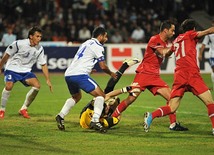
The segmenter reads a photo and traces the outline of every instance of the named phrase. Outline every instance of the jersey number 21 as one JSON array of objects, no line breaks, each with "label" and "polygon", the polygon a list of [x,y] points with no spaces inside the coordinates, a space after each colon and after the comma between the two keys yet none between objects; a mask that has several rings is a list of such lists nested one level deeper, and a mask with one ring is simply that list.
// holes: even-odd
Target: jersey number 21
[{"label": "jersey number 21", "polygon": [[176,60],[180,60],[179,59],[186,56],[185,51],[184,41],[183,41],[179,43],[175,43],[174,45],[176,48],[175,54]]}]

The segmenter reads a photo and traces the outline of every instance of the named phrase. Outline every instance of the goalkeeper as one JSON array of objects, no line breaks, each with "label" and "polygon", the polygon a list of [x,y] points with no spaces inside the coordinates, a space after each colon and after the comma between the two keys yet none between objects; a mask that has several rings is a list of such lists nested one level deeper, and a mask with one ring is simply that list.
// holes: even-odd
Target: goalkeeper
[{"label": "goalkeeper", "polygon": [[[128,86],[121,89],[113,90],[117,82],[118,82],[122,75],[128,67],[132,66],[140,62],[139,59],[135,58],[134,58],[132,59],[125,60],[120,68],[116,73],[117,75],[117,79],[110,78],[108,82],[104,92],[106,93],[104,108],[102,114],[100,118],[100,121],[105,128],[109,128],[119,123],[120,119],[120,116],[116,117],[112,117],[111,115],[114,111],[119,103],[120,103],[120,99],[116,96],[123,93],[127,93],[137,92],[141,90],[136,86]],[[80,114],[80,124],[82,128],[90,128],[90,123],[94,112],[94,108],[93,103],[94,105],[94,100],[91,100],[82,110]]]}]

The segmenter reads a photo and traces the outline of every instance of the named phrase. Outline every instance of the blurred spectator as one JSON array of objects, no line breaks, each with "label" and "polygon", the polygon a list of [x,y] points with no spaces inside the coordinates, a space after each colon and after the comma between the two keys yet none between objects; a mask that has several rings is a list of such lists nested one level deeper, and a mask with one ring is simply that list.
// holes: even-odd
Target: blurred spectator
[{"label": "blurred spectator", "polygon": [[89,29],[85,26],[82,26],[84,27],[80,29],[78,33],[78,38],[80,42],[83,42],[88,39],[91,38],[91,33]]},{"label": "blurred spectator", "polygon": [[95,27],[93,20],[89,20],[88,23],[88,25],[87,26],[91,33],[91,35]]},{"label": "blurred spectator", "polygon": [[36,11],[37,12],[39,11],[37,7],[36,6],[37,2],[36,4],[36,1],[30,0],[25,0],[22,7],[23,7],[23,16],[28,22],[35,21],[37,15]]},{"label": "blurred spectator", "polygon": [[64,32],[62,31],[58,33],[55,32],[53,36],[52,37],[52,41],[67,41],[67,37],[66,37]]},{"label": "blurred spectator", "polygon": [[40,26],[42,27],[46,25],[48,23],[49,19],[48,14],[44,14],[42,18],[40,20]]},{"label": "blurred spectator", "polygon": [[115,31],[113,35],[112,35],[110,40],[112,44],[113,43],[122,43],[123,41],[123,39],[121,35],[118,31]]},{"label": "blurred spectator", "polygon": [[[112,36],[115,32],[115,27],[111,24],[112,23],[108,21],[106,24],[106,28],[108,36],[108,38],[111,38]],[[109,40],[108,41],[109,43]]]},{"label": "blurred spectator", "polygon": [[68,28],[67,27],[68,31],[67,29],[68,32],[67,33],[68,37],[67,35],[68,38],[68,41],[71,42],[78,42],[78,32],[75,24],[70,24]]},{"label": "blurred spectator", "polygon": [[101,2],[98,0],[91,0],[87,5],[86,12],[87,18],[90,19],[94,19],[100,17],[101,14],[104,9]]},{"label": "blurred spectator", "polygon": [[88,19],[93,19],[94,20],[99,14],[99,12],[96,3],[95,5],[95,0],[91,0],[87,5],[86,11],[86,15]]},{"label": "blurred spectator", "polygon": [[2,46],[7,46],[14,42],[16,40],[17,36],[14,34],[13,33],[13,26],[8,26],[7,28],[7,32],[3,34],[3,36],[1,40]]},{"label": "blurred spectator", "polygon": [[44,38],[41,40],[46,41],[52,41],[52,34],[51,27],[48,25],[47,25],[42,29],[44,30],[42,38]]},{"label": "blurred spectator", "polygon": [[[212,16],[214,12],[212,8],[213,0],[205,0],[203,4],[198,0],[156,0],[126,0],[128,1],[120,0],[51,0],[47,1],[41,0],[0,0],[0,37],[2,37],[7,25],[11,23],[15,23],[14,32],[17,36],[17,39],[23,39],[27,30],[24,30],[31,25],[40,25],[44,29],[48,29],[48,31],[53,32],[45,36],[45,40],[50,41],[49,39],[55,34],[59,34],[62,30],[66,35],[67,39],[70,41],[78,41],[78,33],[81,28],[82,30],[82,25],[85,25],[91,33],[94,28],[98,26],[105,27],[108,31],[109,38],[111,38],[118,26],[124,42],[147,42],[152,35],[159,32],[159,23],[171,17],[177,18],[179,25],[185,16],[186,19],[192,10],[203,9]],[[136,23],[144,31],[144,39],[139,41],[130,39],[135,27],[134,27]],[[108,43],[111,43],[111,39],[109,39]],[[47,28],[48,24],[49,28]]]},{"label": "blurred spectator", "polygon": [[129,41],[130,36],[128,31],[127,30],[125,26],[122,26],[120,33],[122,35],[123,41],[124,43],[128,43]]},{"label": "blurred spectator", "polygon": [[135,26],[137,27],[132,31],[131,37],[132,41],[136,43],[143,42],[144,42],[145,37],[145,33],[143,29],[139,26]]}]

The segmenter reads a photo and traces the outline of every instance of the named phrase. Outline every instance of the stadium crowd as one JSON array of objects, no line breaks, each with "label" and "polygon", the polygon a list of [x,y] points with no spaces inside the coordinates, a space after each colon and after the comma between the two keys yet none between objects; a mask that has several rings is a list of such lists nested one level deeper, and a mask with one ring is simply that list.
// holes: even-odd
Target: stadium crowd
[{"label": "stadium crowd", "polygon": [[13,28],[13,32],[17,37],[19,39],[27,38],[28,29],[34,25],[40,25],[44,31],[43,41],[53,41],[82,42],[91,37],[92,30],[97,26],[103,26],[107,29],[109,37],[108,43],[142,43],[147,42],[150,37],[158,32],[159,32],[159,26],[161,21],[176,17],[177,22],[179,23],[188,17],[189,13],[195,10],[206,9],[208,13],[212,14],[209,3],[213,3],[212,0],[207,0],[203,3],[199,0],[125,0],[127,1],[121,0],[50,0],[46,1],[42,0],[0,0],[0,39],[6,32],[8,27]]}]

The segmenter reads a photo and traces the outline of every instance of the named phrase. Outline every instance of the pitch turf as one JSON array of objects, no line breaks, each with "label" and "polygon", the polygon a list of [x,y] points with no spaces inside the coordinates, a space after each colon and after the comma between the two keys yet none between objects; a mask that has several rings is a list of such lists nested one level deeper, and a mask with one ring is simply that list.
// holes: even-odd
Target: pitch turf
[{"label": "pitch turf", "polygon": [[[148,111],[152,111],[161,105],[165,105],[165,101],[159,96],[153,97],[150,92],[146,91],[122,114],[122,119],[120,123],[105,134],[101,134],[91,130],[81,129],[79,125],[79,113],[84,105],[91,99],[90,95],[84,93],[81,102],[76,105],[65,119],[66,132],[58,131],[55,120],[55,116],[61,109],[65,101],[69,96],[64,79],[63,74],[52,74],[51,77],[54,88],[54,94],[50,93],[42,75],[38,74],[38,78],[42,84],[41,90],[36,99],[29,109],[30,119],[25,119],[18,115],[18,111],[22,104],[26,94],[29,88],[25,88],[19,83],[16,84],[7,105],[5,119],[0,121],[0,154],[5,155],[34,155],[76,154],[92,154],[97,155],[104,154],[128,154],[140,155],[144,154],[153,155],[163,155],[186,154],[190,155],[213,154],[214,150],[214,137],[211,133],[211,124],[207,115],[207,111],[202,102],[190,93],[186,93],[183,99],[180,107],[177,113],[177,120],[183,125],[189,128],[189,131],[183,132],[174,132],[169,130],[169,121],[168,117],[155,119],[149,132],[145,133],[142,125],[144,112]],[[134,75],[124,75],[115,88],[120,88],[131,83]],[[93,75],[94,79],[104,88],[108,80],[109,76],[105,75]],[[172,75],[163,75],[162,77],[171,85],[173,79]],[[204,74],[203,77],[209,87],[211,85],[209,74]],[[1,76],[0,90],[2,90],[4,84],[3,80],[3,76]],[[123,99],[128,95],[121,95],[120,98]]]}]

